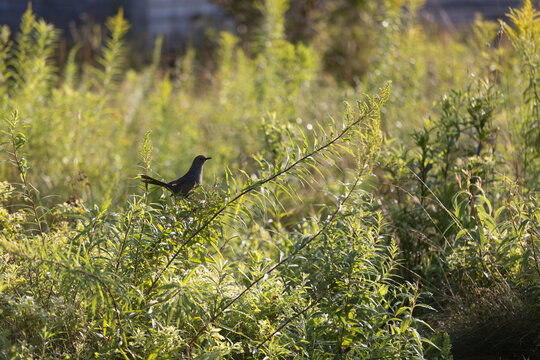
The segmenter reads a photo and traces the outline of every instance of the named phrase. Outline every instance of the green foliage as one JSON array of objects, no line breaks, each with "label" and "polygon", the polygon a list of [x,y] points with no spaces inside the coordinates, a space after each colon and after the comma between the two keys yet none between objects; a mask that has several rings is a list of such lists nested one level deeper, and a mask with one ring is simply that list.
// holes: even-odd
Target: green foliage
[{"label": "green foliage", "polygon": [[[28,218],[30,214],[21,210],[14,216],[5,216],[2,229],[3,267],[9,267],[9,276],[3,279],[2,308],[4,356],[29,356],[40,353],[53,357],[73,356],[88,357],[95,353],[105,356],[149,357],[214,355],[231,357],[298,356],[322,357],[342,352],[363,358],[375,356],[421,356],[424,339],[415,328],[421,323],[412,315],[418,300],[417,288],[397,283],[393,278],[398,248],[383,243],[381,217],[370,207],[364,191],[358,187],[375,163],[382,141],[378,128],[379,110],[390,94],[388,85],[377,96],[359,104],[356,113],[348,107],[341,127],[320,128],[311,144],[305,141],[289,151],[286,162],[270,163],[260,159],[260,176],[237,180],[227,188],[214,187],[207,192],[196,192],[192,199],[170,200],[162,204],[149,203],[147,194],[131,196],[124,210],[118,213],[100,207],[88,208],[80,201],[57,205],[51,211],[44,247],[39,245],[40,234],[27,233],[18,238],[8,237],[20,223],[19,218]],[[298,192],[296,178],[310,183],[312,168],[323,162],[335,163],[344,148],[354,144],[357,166],[346,176],[349,180],[334,193],[329,189],[337,204],[326,204],[310,217],[272,235],[261,220],[268,224],[280,222],[283,202]],[[280,251],[265,255],[260,247],[245,248],[243,253],[235,255],[233,249],[242,244],[227,239],[247,239],[256,229],[261,241],[269,236],[277,240]],[[152,147],[147,133],[141,152],[145,170],[149,166]],[[257,204],[277,210],[260,218],[252,209]],[[12,192],[7,192],[4,200],[9,203]],[[15,145],[14,158],[19,156]],[[5,326],[15,321],[16,326]]]},{"label": "green foliage", "polygon": [[[125,37],[129,27],[121,12],[107,22],[107,32],[96,64],[77,64],[78,44],[70,52],[61,70],[54,61],[58,31],[27,11],[14,38],[6,27],[0,27],[0,111],[4,160],[0,166],[0,221],[0,357],[5,358],[317,358],[430,358],[448,359],[485,355],[536,358],[538,353],[540,255],[538,189],[538,12],[527,2],[522,9],[510,11],[510,25],[477,21],[465,40],[442,32],[431,38],[415,17],[421,1],[337,1],[309,12],[314,22],[305,44],[289,41],[289,19],[298,16],[300,3],[270,0],[253,5],[261,16],[256,35],[247,41],[227,32],[220,34],[213,68],[202,68],[193,48],[171,68],[160,68],[162,38],[157,38],[151,64],[140,70],[127,69]],[[171,197],[150,185],[139,186],[138,172],[169,180],[180,175],[197,153],[213,157],[205,168],[205,182],[188,198]],[[346,99],[360,99],[353,107]]]},{"label": "green foliage", "polygon": [[[449,332],[456,344],[453,348],[454,356],[469,356],[476,353],[511,356],[518,353],[536,354],[537,340],[530,338],[530,346],[520,345],[504,335],[512,333],[524,337],[539,330],[537,326],[519,326],[525,318],[536,319],[537,306],[533,305],[539,293],[538,248],[538,222],[525,220],[538,217],[538,189],[538,167],[535,147],[534,93],[537,74],[530,71],[519,71],[510,76],[494,76],[488,67],[483,74],[475,75],[463,89],[454,89],[439,102],[439,115],[426,121],[423,128],[412,132],[413,146],[392,144],[386,169],[389,186],[381,189],[389,202],[383,206],[392,220],[404,260],[404,276],[424,278],[429,289],[442,295],[439,300],[448,317],[442,329]],[[515,71],[510,64],[516,59],[530,64],[533,59],[525,54],[537,52],[537,37],[530,37],[536,26],[537,14],[528,2],[522,10],[512,10],[510,18],[514,26],[504,26],[517,52],[506,51],[507,60],[501,51],[482,54],[484,61],[496,56],[499,64],[493,68],[511,72]],[[475,31],[478,38],[484,38],[495,28],[489,24],[478,23]],[[521,84],[529,84],[526,90],[520,93]],[[521,230],[528,227],[526,242]],[[508,111],[514,105],[518,111]],[[480,339],[490,338],[489,344]],[[492,343],[501,344],[493,349]]]},{"label": "green foliage", "polygon": [[519,153],[517,165],[518,176],[527,183],[526,185],[538,191],[538,179],[540,175],[540,166],[539,162],[540,154],[540,90],[538,86],[540,79],[538,72],[540,61],[539,51],[540,47],[540,14],[528,0],[521,10],[512,10],[509,15],[513,27],[504,23],[504,28],[519,56],[519,63],[521,71],[520,86],[522,90],[522,101],[520,107],[520,116],[515,119],[512,125],[516,153]]}]

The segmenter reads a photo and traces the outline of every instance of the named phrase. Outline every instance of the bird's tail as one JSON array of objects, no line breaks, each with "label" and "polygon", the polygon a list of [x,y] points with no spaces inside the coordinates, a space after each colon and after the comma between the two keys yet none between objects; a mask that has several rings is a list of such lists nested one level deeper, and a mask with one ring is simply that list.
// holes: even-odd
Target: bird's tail
[{"label": "bird's tail", "polygon": [[150,184],[156,185],[167,188],[167,189],[170,188],[169,184],[163,182],[146,175],[140,175],[141,181],[145,183]]}]

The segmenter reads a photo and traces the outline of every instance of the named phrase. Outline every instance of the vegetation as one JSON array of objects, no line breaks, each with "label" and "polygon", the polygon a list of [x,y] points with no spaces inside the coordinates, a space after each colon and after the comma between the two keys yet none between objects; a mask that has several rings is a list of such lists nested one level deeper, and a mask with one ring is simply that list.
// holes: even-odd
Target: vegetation
[{"label": "vegetation", "polygon": [[[256,359],[377,359],[381,358],[440,359],[475,357],[534,359],[540,355],[540,218],[539,195],[540,161],[540,15],[529,2],[509,13],[508,24],[477,21],[465,38],[458,33],[430,37],[416,18],[419,1],[344,2],[319,18],[312,34],[302,35],[306,43],[294,43],[285,35],[286,0],[265,0],[256,37],[241,40],[231,33],[219,34],[214,71],[203,67],[192,49],[171,68],[160,67],[160,38],[156,42],[152,64],[138,71],[126,67],[128,23],[121,12],[107,23],[108,35],[96,64],[78,64],[76,45],[62,67],[54,61],[59,32],[27,10],[14,37],[5,26],[0,29],[0,107],[2,152],[0,195],[0,358]],[[140,183],[136,175],[142,173],[165,179],[178,178],[198,153],[213,157],[205,167],[205,183],[188,198],[176,198]]]}]

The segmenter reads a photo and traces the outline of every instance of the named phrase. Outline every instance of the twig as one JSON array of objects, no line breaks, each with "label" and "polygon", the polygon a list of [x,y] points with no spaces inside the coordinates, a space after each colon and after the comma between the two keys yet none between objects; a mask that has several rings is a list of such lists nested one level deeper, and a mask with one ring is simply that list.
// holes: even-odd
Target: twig
[{"label": "twig", "polygon": [[261,342],[255,347],[255,349],[259,349],[269,340],[279,332],[286,326],[295,319],[313,307],[317,304],[318,304],[321,299],[322,298],[316,298],[310,304],[300,311],[295,314],[295,315],[290,317],[271,334],[269,335]]}]

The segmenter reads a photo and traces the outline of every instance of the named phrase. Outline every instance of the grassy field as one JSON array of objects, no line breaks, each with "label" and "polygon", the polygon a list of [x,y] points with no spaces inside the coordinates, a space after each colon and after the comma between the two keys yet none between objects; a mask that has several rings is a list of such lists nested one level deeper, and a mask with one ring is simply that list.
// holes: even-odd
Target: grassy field
[{"label": "grassy field", "polygon": [[[95,59],[81,62],[80,51],[86,44],[75,44],[64,61],[58,62],[59,31],[27,11],[16,34],[0,27],[0,109],[2,154],[0,192],[0,359],[160,359],[171,358],[194,359],[534,359],[540,357],[540,15],[528,2],[510,13],[506,24],[479,20],[466,32],[431,32],[417,20],[419,1],[335,2],[335,8],[317,15],[313,33],[297,41],[285,16],[287,0],[266,0],[257,11],[261,17],[252,36],[241,38],[226,32],[214,36],[213,62],[191,49],[170,67],[163,64],[159,37],[150,64],[135,70],[126,60],[134,51],[127,46],[128,25],[121,12],[107,22],[107,32]],[[204,183],[186,199],[169,196],[167,191],[140,183],[139,173],[171,181],[184,173],[198,153],[213,157],[204,168]]]}]

